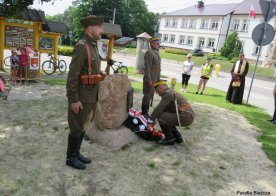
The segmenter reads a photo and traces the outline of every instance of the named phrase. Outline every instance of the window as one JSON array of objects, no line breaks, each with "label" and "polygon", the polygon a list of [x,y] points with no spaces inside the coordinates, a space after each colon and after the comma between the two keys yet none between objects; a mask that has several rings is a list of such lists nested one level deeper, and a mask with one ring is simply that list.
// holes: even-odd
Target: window
[{"label": "window", "polygon": [[188,24],[188,20],[186,19],[182,19],[181,24],[181,28],[187,28]]},{"label": "window", "polygon": [[167,19],[165,21],[165,27],[170,27],[170,21],[171,20]]},{"label": "window", "polygon": [[177,19],[173,19],[172,22],[172,23],[171,27],[176,28],[177,26]]},{"label": "window", "polygon": [[208,27],[209,21],[205,19],[206,20],[202,20],[201,27],[201,29],[208,29]]},{"label": "window", "polygon": [[211,29],[218,29],[218,20],[215,19],[211,21]]},{"label": "window", "polygon": [[233,23],[233,29],[234,31],[238,31],[239,29],[239,23],[240,21],[236,19],[235,19]]},{"label": "window", "polygon": [[205,38],[201,37],[199,37],[198,40],[198,46],[200,47],[204,47],[205,43]]},{"label": "window", "polygon": [[214,47],[215,39],[211,38],[208,38],[208,40],[207,47],[212,48]]},{"label": "window", "polygon": [[243,20],[242,27],[242,31],[247,31],[248,29],[248,20]]},{"label": "window", "polygon": [[188,36],[187,39],[187,43],[185,44],[189,45],[193,45],[193,37],[192,36]]},{"label": "window", "polygon": [[172,43],[175,43],[175,35],[170,35],[170,41],[168,42]]},{"label": "window", "polygon": [[189,24],[189,28],[191,28],[195,29],[196,27],[196,20],[195,19],[191,19]]},{"label": "window", "polygon": [[179,40],[179,44],[185,44],[185,36],[181,35],[180,34]]},{"label": "window", "polygon": [[164,34],[163,38],[163,42],[168,42],[168,34]]},{"label": "window", "polygon": [[258,55],[258,54],[260,47],[260,46],[255,45],[254,49],[253,50],[253,55]]}]

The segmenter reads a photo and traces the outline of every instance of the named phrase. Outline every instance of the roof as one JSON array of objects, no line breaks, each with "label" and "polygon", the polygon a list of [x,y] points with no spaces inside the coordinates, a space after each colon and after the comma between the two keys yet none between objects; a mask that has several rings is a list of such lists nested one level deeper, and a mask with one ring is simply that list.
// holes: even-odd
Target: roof
[{"label": "roof", "polygon": [[12,18],[18,19],[30,21],[39,22],[45,23],[46,22],[45,15],[44,11],[37,10],[31,9],[27,9],[17,14]]},{"label": "roof", "polygon": [[204,5],[204,7],[198,8],[195,6],[188,7],[183,9],[164,14],[161,16],[224,16],[234,11],[234,9],[240,4],[236,3],[231,3],[233,4],[214,4]]},{"label": "roof", "polygon": [[68,29],[67,28],[65,24],[60,22],[47,21],[45,24],[42,24],[42,30],[45,31],[59,33],[66,33]]},{"label": "roof", "polygon": [[120,37],[122,36],[122,32],[121,27],[119,24],[105,23],[103,23],[103,30],[104,34],[109,35],[113,35],[115,36]]},{"label": "roof", "polygon": [[[258,14],[262,15],[261,6],[260,8],[259,0],[251,1],[253,0],[244,0],[243,2],[238,5],[233,14],[236,15],[249,15],[251,7],[251,3],[253,5],[254,11],[257,16]],[[272,2],[276,2],[276,0],[272,0]]]},{"label": "roof", "polygon": [[113,43],[116,45],[125,45],[129,43],[133,40],[134,40],[134,38],[128,37],[122,37],[118,39]]},{"label": "roof", "polygon": [[140,37],[145,38],[149,38],[150,40],[151,36],[147,33],[145,32],[135,37],[139,38]]}]

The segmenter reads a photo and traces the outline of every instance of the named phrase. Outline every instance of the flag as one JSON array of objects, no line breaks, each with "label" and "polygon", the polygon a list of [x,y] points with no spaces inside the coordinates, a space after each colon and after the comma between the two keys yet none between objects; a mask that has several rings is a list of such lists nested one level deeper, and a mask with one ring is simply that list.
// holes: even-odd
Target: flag
[{"label": "flag", "polygon": [[254,17],[255,20],[256,16],[253,5],[251,2],[250,15],[250,16]]}]

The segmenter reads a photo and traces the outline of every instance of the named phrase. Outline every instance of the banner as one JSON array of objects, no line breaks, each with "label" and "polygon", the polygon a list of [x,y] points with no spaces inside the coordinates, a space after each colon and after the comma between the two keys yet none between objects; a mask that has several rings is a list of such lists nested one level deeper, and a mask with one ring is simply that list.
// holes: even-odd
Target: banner
[{"label": "banner", "polygon": [[30,70],[38,70],[39,68],[39,57],[37,56],[30,56]]}]

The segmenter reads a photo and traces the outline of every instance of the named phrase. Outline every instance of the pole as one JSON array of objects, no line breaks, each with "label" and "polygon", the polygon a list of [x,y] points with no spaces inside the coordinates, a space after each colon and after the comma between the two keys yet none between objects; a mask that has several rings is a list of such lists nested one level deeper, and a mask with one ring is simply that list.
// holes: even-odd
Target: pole
[{"label": "pole", "polygon": [[[260,48],[258,52],[257,59],[255,65],[253,74],[251,82],[249,89],[247,100],[247,104],[248,103],[252,87],[254,78],[255,76],[256,70],[258,63],[260,55],[261,49],[262,49],[263,39],[264,36],[267,28],[268,21],[266,20],[263,32],[262,33],[260,44]],[[269,4],[269,9],[267,10],[269,10],[267,15],[268,17],[271,13],[271,0]]]},{"label": "pole", "polygon": [[115,20],[116,12],[116,8],[114,8],[113,15],[113,24],[115,24]]}]

